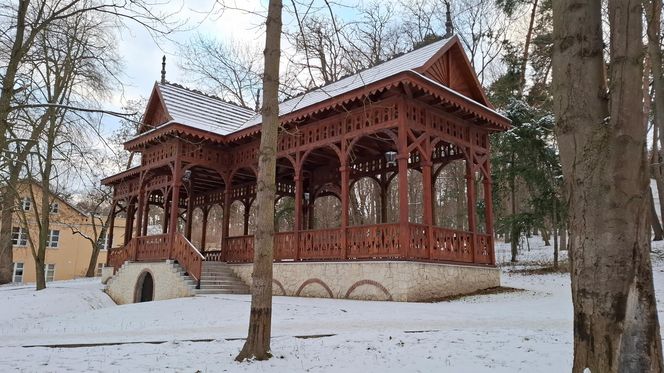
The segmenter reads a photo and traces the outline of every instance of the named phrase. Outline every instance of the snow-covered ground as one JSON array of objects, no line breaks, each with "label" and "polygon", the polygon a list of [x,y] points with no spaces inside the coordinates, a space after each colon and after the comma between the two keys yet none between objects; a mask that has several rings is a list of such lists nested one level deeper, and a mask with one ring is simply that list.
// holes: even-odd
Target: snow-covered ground
[{"label": "snow-covered ground", "polygon": [[[572,311],[568,277],[564,274],[530,275],[503,271],[503,286],[524,289],[520,291],[468,297],[448,302],[428,303],[367,302],[345,300],[274,297],[272,348],[276,358],[263,362],[237,363],[233,361],[246,334],[250,296],[215,295],[120,306],[115,306],[101,290],[102,286],[93,279],[51,283],[49,289],[37,293],[27,287],[0,287],[0,371],[53,372],[73,371],[98,372],[314,372],[557,372],[570,370],[572,358]],[[660,320],[664,320],[664,271],[664,245],[658,247],[660,254],[654,256],[654,277],[659,299]],[[539,265],[552,250],[534,237],[529,251],[522,251],[521,266],[530,262]],[[42,345],[116,343],[143,342],[101,346],[59,348],[23,346]],[[507,255],[509,248],[500,244],[497,250],[499,259],[502,252]],[[298,338],[298,336],[332,335],[316,338]]]}]

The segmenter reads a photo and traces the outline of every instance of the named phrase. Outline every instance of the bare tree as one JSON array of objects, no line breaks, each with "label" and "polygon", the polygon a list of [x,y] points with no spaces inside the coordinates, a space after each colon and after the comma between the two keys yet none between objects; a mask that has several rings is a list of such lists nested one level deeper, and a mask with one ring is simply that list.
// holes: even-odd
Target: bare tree
[{"label": "bare tree", "polygon": [[640,2],[607,1],[610,38],[608,59],[610,64],[609,78],[606,77],[602,17],[603,1],[558,0],[553,2],[554,26],[553,82],[554,108],[557,115],[557,133],[569,207],[572,294],[574,309],[574,372],[662,372],[664,368],[650,257],[647,190],[648,182],[646,147],[646,128],[642,117],[643,93],[641,85],[643,81],[642,8]]},{"label": "bare tree", "polygon": [[264,98],[262,109],[262,120],[258,170],[256,203],[258,207],[252,279],[252,297],[248,336],[242,349],[236,358],[237,361],[254,358],[258,360],[265,360],[271,358],[270,343],[271,335],[273,248],[276,183],[276,153],[279,122],[279,106],[278,102],[279,82],[279,69],[281,52],[282,14],[282,0],[270,0],[266,24],[266,34],[264,56],[264,72],[263,76]]},{"label": "bare tree", "polygon": [[[153,2],[140,0],[128,2],[121,0],[71,0],[65,1],[33,0],[21,0],[17,1],[3,1],[0,7],[0,58],[4,66],[0,94],[0,185],[4,187],[0,208],[2,215],[0,229],[0,284],[11,282],[13,256],[11,240],[11,215],[14,211],[17,197],[15,184],[31,147],[36,146],[38,140],[29,135],[16,138],[17,134],[26,135],[18,119],[22,111],[33,111],[59,105],[60,109],[65,104],[46,99],[28,102],[22,100],[31,97],[30,90],[35,89],[29,85],[35,75],[32,68],[33,54],[40,48],[36,45],[45,32],[54,33],[62,22],[86,14],[111,19],[118,27],[127,22],[139,23],[154,35],[164,35],[180,27],[180,23],[173,23],[171,14],[156,13]],[[87,107],[77,107],[79,112],[100,110]],[[31,134],[38,135],[41,131],[33,130]],[[93,54],[85,58],[96,58]],[[46,122],[35,122],[45,126]]]},{"label": "bare tree", "polygon": [[258,50],[255,46],[248,44],[241,44],[237,42],[221,42],[199,34],[194,38],[183,48],[182,55],[183,60],[182,65],[183,69],[191,74],[191,81],[206,90],[220,97],[237,103],[243,106],[254,108],[259,101],[259,94],[261,86],[261,67],[262,59]]}]

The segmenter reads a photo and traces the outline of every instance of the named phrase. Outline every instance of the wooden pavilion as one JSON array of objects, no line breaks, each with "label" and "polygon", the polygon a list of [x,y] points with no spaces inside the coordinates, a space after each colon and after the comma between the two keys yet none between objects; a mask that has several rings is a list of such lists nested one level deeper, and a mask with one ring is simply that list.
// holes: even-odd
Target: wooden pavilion
[{"label": "wooden pavilion", "polygon": [[[489,134],[509,129],[509,120],[492,109],[456,36],[428,45],[356,74],[284,102],[280,106],[281,129],[278,142],[277,195],[294,199],[294,229],[275,234],[275,262],[363,261],[412,261],[494,267]],[[123,247],[109,251],[108,264],[117,269],[126,262],[174,260],[195,280],[200,280],[203,262],[247,263],[252,261],[254,240],[247,229],[249,207],[254,200],[261,121],[261,116],[252,110],[162,80],[153,88],[138,135],[125,144],[125,150],[141,153],[141,165],[103,180],[103,184],[113,187],[113,213],[127,216]],[[463,230],[441,226],[435,219],[435,179],[453,161],[465,162],[467,221]],[[380,201],[374,225],[352,225],[349,219],[349,193],[355,182],[367,176],[380,186]],[[312,223],[314,201],[324,196],[337,196],[341,207],[339,227],[316,230]],[[223,209],[222,233],[216,249],[206,251],[205,231],[209,229],[208,213],[214,205]],[[239,200],[245,207],[243,235],[229,235],[230,205]],[[148,210],[153,204],[162,207],[165,214],[159,234],[148,234]],[[387,191],[392,182],[398,192],[398,215],[389,221],[387,211]],[[408,170],[421,172],[421,201],[414,201],[409,189]],[[203,212],[201,245],[192,244],[192,216],[197,209]],[[410,205],[421,202],[421,216],[413,216]]]}]

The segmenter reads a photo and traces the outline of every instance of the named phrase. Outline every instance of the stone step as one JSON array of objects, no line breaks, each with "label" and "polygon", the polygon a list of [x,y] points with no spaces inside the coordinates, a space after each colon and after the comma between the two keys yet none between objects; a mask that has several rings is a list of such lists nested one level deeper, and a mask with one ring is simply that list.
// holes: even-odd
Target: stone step
[{"label": "stone step", "polygon": [[211,280],[201,279],[200,285],[239,285],[246,286],[245,284],[236,280]]},{"label": "stone step", "polygon": [[198,289],[195,294],[249,294],[249,291],[228,290],[210,289]]},{"label": "stone step", "polygon": [[249,290],[249,287],[245,285],[237,284],[226,284],[222,285],[214,284],[201,284],[200,287],[202,289],[230,289],[245,290]]}]

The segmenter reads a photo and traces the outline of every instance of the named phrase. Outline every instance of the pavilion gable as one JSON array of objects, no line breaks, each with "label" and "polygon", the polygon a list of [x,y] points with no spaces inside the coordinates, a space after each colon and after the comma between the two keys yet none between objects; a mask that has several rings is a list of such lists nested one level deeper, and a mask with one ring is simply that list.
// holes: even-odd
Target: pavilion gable
[{"label": "pavilion gable", "polygon": [[143,116],[142,124],[139,129],[139,133],[143,133],[159,126],[173,119],[169,113],[164,100],[162,96],[157,83],[155,83]]},{"label": "pavilion gable", "polygon": [[493,107],[486,96],[470,62],[460,43],[459,39],[455,36],[451,41],[442,48],[422,66],[415,70],[433,80],[438,82],[463,95],[489,108]]}]

